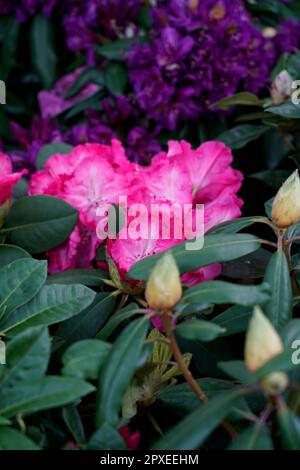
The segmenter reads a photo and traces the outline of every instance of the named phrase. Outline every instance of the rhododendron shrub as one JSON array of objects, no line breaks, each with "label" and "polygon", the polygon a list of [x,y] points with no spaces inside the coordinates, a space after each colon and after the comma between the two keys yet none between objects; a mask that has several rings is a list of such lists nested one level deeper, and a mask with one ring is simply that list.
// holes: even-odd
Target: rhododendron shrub
[{"label": "rhododendron shrub", "polygon": [[[52,156],[45,165],[45,169],[35,173],[30,180],[30,195],[40,194],[57,196],[67,201],[79,211],[79,223],[68,241],[61,246],[48,253],[49,259],[49,269],[51,273],[65,269],[91,267],[97,249],[103,240],[97,239],[96,228],[99,221],[96,210],[106,204],[118,204],[121,197],[127,197],[127,204],[143,203],[151,211],[151,204],[179,204],[183,208],[185,204],[189,204],[192,212],[196,204],[204,204],[204,230],[207,231],[216,225],[239,216],[242,203],[237,194],[242,182],[242,174],[231,167],[232,157],[230,149],[220,142],[207,142],[194,151],[187,142],[169,142],[168,151],[160,153],[153,158],[150,166],[146,167],[131,163],[127,159],[123,148],[119,141],[113,140],[111,146],[91,144],[76,147],[70,154]],[[184,239],[184,235],[178,240],[172,232],[169,239],[163,239],[160,232],[158,239],[144,239],[142,235],[133,239],[123,236],[129,227],[123,227],[115,239],[109,238],[107,246],[107,253],[117,267],[121,277],[125,278],[128,271],[135,262],[169,248]],[[188,284],[192,284],[213,278],[221,272],[217,265],[208,267],[184,276],[184,281]],[[160,217],[150,219],[149,234],[154,228],[151,224],[160,225]],[[191,213],[191,225],[194,217]]]}]

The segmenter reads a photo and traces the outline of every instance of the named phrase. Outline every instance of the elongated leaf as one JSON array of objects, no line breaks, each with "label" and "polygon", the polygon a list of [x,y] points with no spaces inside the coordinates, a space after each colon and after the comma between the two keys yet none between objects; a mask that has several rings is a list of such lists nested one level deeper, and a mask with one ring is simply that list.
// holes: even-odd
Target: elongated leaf
[{"label": "elongated leaf", "polygon": [[237,360],[233,360],[231,361],[223,362],[219,362],[218,364],[219,368],[223,371],[229,376],[242,383],[247,384],[251,384],[255,382],[255,380],[249,371],[246,367],[244,361]]},{"label": "elongated leaf", "polygon": [[272,106],[267,108],[267,111],[274,114],[287,118],[292,119],[300,119],[300,106],[294,104],[290,101],[288,101],[278,106]]},{"label": "elongated leaf", "polygon": [[233,234],[238,232],[245,228],[254,224],[255,223],[265,223],[269,220],[264,217],[260,217],[256,216],[258,217],[244,217],[229,221],[225,222],[214,227],[207,233],[212,234],[218,234],[222,233],[227,234]]},{"label": "elongated leaf", "polygon": [[265,125],[257,125],[243,124],[235,127],[221,134],[216,140],[223,142],[232,149],[238,149],[242,148],[252,141],[256,140],[266,132],[270,128]]},{"label": "elongated leaf", "polygon": [[40,448],[30,439],[26,436],[20,432],[12,428],[8,427],[0,427],[0,450],[12,451],[13,450],[19,451],[24,450],[28,451],[40,450]]},{"label": "elongated leaf", "polygon": [[264,425],[260,425],[258,426],[251,426],[242,432],[231,444],[228,448],[228,450],[272,450],[273,446],[272,442],[268,428]]},{"label": "elongated leaf", "polygon": [[251,93],[247,92],[241,92],[236,94],[222,99],[213,105],[214,108],[225,110],[233,106],[239,105],[248,106],[262,106],[262,103],[257,96]]},{"label": "elongated leaf", "polygon": [[1,322],[10,315],[12,311],[30,301],[38,292],[42,287],[46,280],[47,274],[47,262],[43,261],[37,261],[31,258],[16,260],[16,261],[0,269],[0,320]]},{"label": "elongated leaf", "polygon": [[88,394],[94,390],[93,386],[79,379],[66,377],[48,376],[37,381],[23,382],[20,386],[12,388],[9,394],[5,393],[0,389],[0,414],[5,417],[12,417],[19,413],[23,414],[27,414],[64,405],[71,403]]},{"label": "elongated leaf", "polygon": [[0,268],[9,264],[19,259],[30,258],[31,258],[31,255],[27,252],[21,248],[17,246],[7,244],[5,245],[0,245]]},{"label": "elongated leaf", "polygon": [[253,313],[253,308],[249,307],[245,307],[237,305],[226,310],[226,311],[214,318],[214,323],[225,329],[224,336],[227,336],[237,334],[246,331],[249,321]]},{"label": "elongated leaf", "polygon": [[89,67],[89,68],[84,69],[77,78],[72,85],[67,95],[68,98],[77,95],[81,90],[83,88],[87,85],[91,84],[92,83],[97,84],[100,86],[104,85],[104,78],[103,71],[98,68],[93,68]]},{"label": "elongated leaf", "polygon": [[291,450],[300,450],[300,419],[292,413],[292,411],[283,403],[278,412],[278,419],[280,430],[280,436],[284,449]]},{"label": "elongated leaf", "polygon": [[53,28],[51,20],[43,14],[37,14],[33,20],[31,32],[31,52],[33,65],[41,81],[44,88],[50,88],[54,81],[56,73],[56,68],[57,58],[54,51]]},{"label": "elongated leaf", "polygon": [[124,395],[137,366],[141,351],[144,344],[144,340],[148,329],[148,321],[144,318],[135,320],[124,329],[115,342],[111,350],[110,359],[106,364],[100,374],[97,404],[97,409],[96,422],[98,426],[106,422],[113,425],[118,423],[119,417],[119,412],[121,408]]},{"label": "elongated leaf", "polygon": [[266,283],[256,286],[248,286],[238,285],[221,281],[209,281],[197,285],[186,290],[184,294],[184,301],[189,302],[197,302],[205,303],[210,302],[216,304],[224,304],[228,303],[237,304],[244,306],[251,306],[259,304],[263,304],[269,300],[270,296],[270,286]]},{"label": "elongated leaf", "polygon": [[292,316],[293,298],[291,283],[289,269],[286,257],[283,251],[277,251],[272,257],[268,265],[265,275],[265,280],[272,288],[270,300],[264,305],[264,311],[276,329],[279,329],[286,325]]},{"label": "elongated leaf", "polygon": [[63,418],[66,425],[74,438],[76,443],[84,444],[86,441],[84,429],[80,415],[75,405],[70,405],[63,408],[62,413]]},{"label": "elongated leaf", "polygon": [[18,42],[20,30],[20,24],[16,17],[14,16],[8,18],[8,24],[4,31],[3,43],[1,53],[0,59],[1,77],[2,80],[6,80],[10,73],[14,63]]},{"label": "elongated leaf", "polygon": [[137,41],[139,42],[141,38],[122,38],[106,44],[96,47],[96,52],[100,55],[110,59],[118,60],[122,60],[125,56],[126,52],[132,47],[133,43]]},{"label": "elongated leaf", "polygon": [[65,241],[72,231],[77,223],[78,215],[77,211],[63,200],[52,196],[32,196],[28,197],[24,197],[15,202],[6,220],[4,231],[10,235],[11,243],[19,245],[30,253],[41,253],[57,246]]},{"label": "elongated leaf", "polygon": [[[182,274],[188,272],[215,262],[223,262],[238,258],[252,252],[257,250],[260,246],[260,240],[255,236],[247,234],[240,234],[236,235],[228,234],[220,234],[216,235],[209,235],[205,236],[204,245],[201,250],[187,250],[185,242],[177,245],[170,250],[171,251]],[[164,252],[144,259],[135,264],[129,271],[128,277],[134,279],[147,279],[157,260],[161,257]]]},{"label": "elongated leaf", "polygon": [[65,352],[62,358],[63,365],[64,365],[62,373],[67,376],[71,376],[86,379],[96,380],[98,378],[100,369],[103,366],[107,359],[111,349],[111,344],[95,339],[86,340],[80,341],[70,346]]},{"label": "elongated leaf", "polygon": [[176,327],[175,331],[178,335],[183,337],[187,339],[196,340],[207,342],[214,340],[225,332],[225,329],[217,325],[212,322],[201,320],[188,320],[181,323]]},{"label": "elongated leaf", "polygon": [[3,393],[10,393],[9,389],[23,381],[36,380],[42,377],[46,372],[50,355],[50,340],[47,329],[43,327],[34,327],[28,329],[8,342],[6,353],[6,365],[0,367],[0,387]]},{"label": "elongated leaf", "polygon": [[[160,391],[157,396],[157,399],[165,405],[171,407],[184,414],[191,412],[192,409],[197,409],[201,404],[197,396],[186,382],[182,384],[170,386]],[[205,393],[209,400],[229,390],[232,390],[235,386],[233,382],[227,380],[211,378],[203,378],[197,380],[197,382]]]},{"label": "elongated leaf", "polygon": [[93,301],[95,295],[93,291],[81,285],[54,285],[50,286],[44,286],[37,295],[28,303],[22,307],[14,311],[10,316],[0,323],[0,329],[2,333],[13,332],[15,334],[31,326],[50,325],[64,320],[79,313]]},{"label": "elongated leaf", "polygon": [[130,303],[129,305],[114,314],[103,328],[102,328],[97,335],[97,339],[106,340],[116,329],[122,322],[129,319],[138,314],[139,310],[139,306],[135,303]]},{"label": "elongated leaf", "polygon": [[100,269],[72,269],[64,271],[55,274],[48,277],[47,284],[82,284],[91,287],[97,287],[102,284],[104,279],[107,279],[108,276],[106,272]]},{"label": "elongated leaf", "polygon": [[92,338],[96,335],[99,330],[113,310],[116,302],[115,298],[109,293],[100,293],[95,296],[93,303],[91,304],[83,311],[78,315],[62,323],[55,334],[64,341],[64,347],[70,344],[80,340]]},{"label": "elongated leaf", "polygon": [[108,89],[112,94],[117,95],[123,94],[125,90],[128,80],[128,75],[126,67],[121,63],[116,62],[112,62],[108,64],[105,70],[105,84]]},{"label": "elongated leaf", "polygon": [[241,396],[241,391],[236,390],[227,392],[209,401],[208,403],[194,411],[175,426],[152,447],[152,450],[193,450],[198,448],[206,439],[220,422],[231,410],[237,398]]}]

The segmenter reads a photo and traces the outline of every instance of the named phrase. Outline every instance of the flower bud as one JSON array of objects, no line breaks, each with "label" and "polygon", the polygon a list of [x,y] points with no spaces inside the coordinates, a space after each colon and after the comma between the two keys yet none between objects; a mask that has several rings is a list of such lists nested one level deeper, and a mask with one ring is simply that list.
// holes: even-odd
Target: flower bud
[{"label": "flower bud", "polygon": [[288,385],[288,377],[286,373],[282,372],[274,372],[269,374],[260,381],[261,386],[264,391],[267,395],[276,395],[281,393],[284,392]]},{"label": "flower bud", "polygon": [[[284,348],[282,341],[280,337],[269,320],[268,320],[259,307],[255,307],[253,315],[250,322],[246,336],[245,353],[245,362],[247,367],[251,372],[255,372],[276,356],[283,352]],[[275,395],[284,391],[288,384],[288,377],[284,372],[276,371],[267,375],[260,380],[260,384],[262,388],[267,395]]]},{"label": "flower bud", "polygon": [[173,308],[177,302],[181,299],[182,293],[182,287],[180,279],[180,274],[177,266],[172,254],[170,252],[166,252],[158,261],[155,265],[150,275],[146,285],[145,297],[150,307],[156,310],[165,310]]},{"label": "flower bud", "polygon": [[273,202],[272,211],[272,219],[275,224],[280,228],[286,228],[292,225],[300,220],[300,180],[297,169],[283,184],[277,193]]},{"label": "flower bud", "polygon": [[271,87],[271,95],[272,101],[274,105],[280,105],[290,97],[292,93],[292,89],[293,79],[290,75],[287,70],[282,70],[276,77]]},{"label": "flower bud", "polygon": [[274,357],[281,353],[284,349],[282,341],[280,337],[269,320],[263,313],[260,307],[256,306],[252,317],[250,321],[246,336],[245,353],[245,362],[248,369],[252,372],[256,371]]}]

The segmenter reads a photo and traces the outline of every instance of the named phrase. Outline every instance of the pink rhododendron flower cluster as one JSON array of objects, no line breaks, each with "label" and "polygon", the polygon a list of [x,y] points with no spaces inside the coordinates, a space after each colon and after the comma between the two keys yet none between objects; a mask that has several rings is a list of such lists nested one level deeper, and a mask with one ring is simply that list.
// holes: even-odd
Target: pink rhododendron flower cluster
[{"label": "pink rhododendron flower cluster", "polygon": [[[68,241],[61,246],[48,252],[51,273],[71,268],[90,267],[95,257],[97,248],[104,242],[97,238],[96,228],[100,218],[96,210],[104,204],[117,204],[120,196],[127,196],[129,206],[134,203],[142,203],[150,208],[152,203],[178,204],[182,207],[186,204],[190,204],[193,211],[196,204],[204,204],[205,214],[205,233],[214,226],[239,216],[242,202],[236,195],[242,183],[242,174],[231,167],[232,159],[231,151],[221,142],[205,142],[196,151],[186,142],[169,142],[168,151],[160,153],[153,158],[150,166],[145,167],[129,162],[120,141],[113,140],[110,146],[97,144],[88,144],[76,147],[68,156],[59,154],[50,158],[45,165],[45,169],[33,175],[30,182],[30,195],[47,194],[62,198],[79,210],[79,222]],[[109,238],[107,242],[107,254],[113,260],[123,280],[133,264],[147,256],[160,252],[184,240],[183,236],[178,238],[174,235],[169,239],[144,239],[140,237],[133,239],[122,237],[123,232],[129,228],[124,226],[115,239]],[[216,277],[220,272],[220,265],[212,265],[183,276],[183,282],[190,285]],[[151,218],[150,224],[161,224],[159,218]]]},{"label": "pink rhododendron flower cluster", "polygon": [[17,183],[23,174],[26,173],[26,169],[20,172],[13,173],[12,164],[10,158],[4,153],[0,152],[0,226],[3,224],[4,218],[7,215],[11,202],[13,186]]}]

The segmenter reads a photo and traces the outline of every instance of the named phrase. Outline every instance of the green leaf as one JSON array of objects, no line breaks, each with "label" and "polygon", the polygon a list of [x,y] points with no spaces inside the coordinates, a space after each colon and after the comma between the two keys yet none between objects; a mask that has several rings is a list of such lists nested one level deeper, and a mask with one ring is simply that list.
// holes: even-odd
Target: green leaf
[{"label": "green leaf", "polygon": [[124,441],[118,431],[112,426],[108,423],[103,423],[99,429],[92,435],[89,441],[87,449],[90,450],[123,450],[127,449]]},{"label": "green leaf", "polygon": [[222,268],[222,277],[239,282],[242,280],[251,280],[262,279],[265,274],[266,268],[271,257],[271,251],[261,248],[254,252],[235,260],[230,261],[223,263]]},{"label": "green leaf", "polygon": [[127,53],[135,42],[141,42],[140,38],[125,38],[123,39],[119,39],[100,46],[96,46],[96,51],[98,54],[110,59],[119,60],[123,60],[125,57],[126,51]]},{"label": "green leaf", "polygon": [[61,199],[50,196],[28,196],[22,198],[15,202],[7,218],[3,232],[8,233],[12,243],[20,246],[32,254],[44,252],[59,245],[65,241],[74,229],[78,219],[78,212],[66,202]]},{"label": "green leaf", "polygon": [[4,317],[7,318],[16,308],[20,307],[30,301],[38,292],[42,287],[46,280],[47,276],[47,261],[38,261],[31,258],[18,259],[12,263],[7,265],[0,269],[0,322],[4,321]]},{"label": "green leaf", "polygon": [[75,96],[86,86],[92,83],[96,84],[100,86],[104,85],[104,78],[103,71],[97,68],[94,68],[91,67],[84,69],[77,78],[72,85],[67,95],[67,99]]},{"label": "green leaf", "polygon": [[190,414],[176,425],[164,436],[153,445],[152,450],[164,450],[168,449],[177,450],[194,450],[199,448],[200,446],[217,426],[231,410],[238,397],[241,397],[241,391],[236,390],[225,393],[211,400],[206,404],[201,406]]},{"label": "green leaf", "polygon": [[6,245],[0,245],[0,268],[1,268],[19,259],[30,258],[31,258],[31,255],[27,252],[21,248],[17,246],[5,244]]},{"label": "green leaf", "polygon": [[52,285],[50,286],[44,286],[34,298],[30,302],[16,310],[7,318],[0,322],[0,330],[2,333],[13,332],[14,334],[31,326],[51,325],[64,320],[79,313],[93,301],[95,294],[88,288],[81,285]]},{"label": "green leaf", "polygon": [[99,111],[102,109],[101,101],[106,94],[105,90],[101,90],[96,92],[92,95],[85,98],[81,100],[70,109],[60,114],[62,115],[65,120],[69,120],[74,118],[75,117],[79,114],[83,113],[88,109],[95,109]]},{"label": "green leaf", "polygon": [[287,170],[265,170],[251,175],[249,177],[263,182],[265,183],[269,186],[276,189],[280,188],[280,187],[289,176],[291,171]]},{"label": "green leaf", "polygon": [[278,419],[280,431],[280,436],[282,444],[284,449],[291,450],[300,450],[300,419],[292,413],[292,411],[287,407],[285,403],[282,403],[278,411]]},{"label": "green leaf", "polygon": [[12,388],[9,394],[0,392],[0,414],[5,417],[9,418],[19,414],[30,414],[35,412],[65,405],[71,403],[88,394],[95,390],[93,386],[79,379],[66,377],[48,376],[37,381],[23,382],[20,386]]},{"label": "green leaf", "polygon": [[273,204],[274,198],[272,198],[266,202],[264,206],[265,206],[265,211],[268,217],[271,219],[272,210],[272,206]]},{"label": "green leaf", "polygon": [[44,145],[40,150],[38,153],[36,163],[36,168],[39,169],[43,169],[44,165],[51,156],[58,154],[68,154],[72,152],[73,148],[71,145],[65,143],[57,142],[52,142],[54,143]]},{"label": "green leaf", "polygon": [[[174,408],[182,414],[190,413],[192,409],[196,409],[202,405],[197,396],[186,382],[181,384],[170,386],[161,390],[157,395],[157,399],[165,405]],[[210,401],[211,400],[229,390],[232,390],[236,385],[232,382],[227,380],[212,378],[203,378],[196,381]]]},{"label": "green leaf", "polygon": [[33,19],[31,31],[31,54],[33,66],[41,81],[44,88],[49,89],[53,85],[56,75],[56,70],[57,58],[54,51],[53,28],[53,24],[49,18],[42,14],[37,14]]},{"label": "green leaf", "polygon": [[20,31],[20,23],[14,16],[7,19],[8,23],[4,33],[3,41],[0,59],[0,72],[2,80],[6,80],[9,76],[15,61]]},{"label": "green leaf", "polygon": [[218,136],[217,140],[223,142],[232,149],[240,149],[242,148],[252,141],[256,140],[264,134],[270,128],[265,125],[257,125],[243,124],[235,127],[225,132]]},{"label": "green leaf", "polygon": [[104,72],[105,82],[106,87],[111,93],[115,95],[119,95],[123,94],[127,85],[128,79],[128,75],[127,68],[123,64],[116,62],[109,63]]},{"label": "green leaf", "polygon": [[8,427],[0,427],[0,450],[7,451],[11,450],[20,451],[24,450],[29,451],[36,451],[40,449],[33,441],[26,436],[20,432],[12,428]]},{"label": "green leaf", "polygon": [[105,422],[115,425],[119,422],[119,412],[121,408],[124,395],[136,369],[144,343],[144,341],[148,328],[148,321],[145,317],[131,322],[122,332],[115,341],[110,353],[110,360],[105,365],[100,374],[98,395],[97,402],[97,410],[96,421],[98,427]]},{"label": "green leaf", "polygon": [[197,302],[206,303],[210,302],[214,304],[223,304],[230,303],[245,306],[251,306],[264,304],[270,297],[270,286],[266,283],[256,286],[250,286],[238,285],[221,281],[208,281],[187,289],[184,293],[183,301],[188,302]]},{"label": "green leaf", "polygon": [[131,318],[139,313],[139,306],[135,303],[130,303],[124,308],[116,312],[109,320],[105,326],[101,329],[97,335],[97,339],[106,340],[118,327],[122,322]]},{"label": "green leaf", "polygon": [[281,116],[286,118],[293,119],[300,119],[300,105],[296,105],[291,102],[292,101],[288,101],[278,106],[272,106],[267,108],[267,111],[273,114]]},{"label": "green leaf", "polygon": [[225,332],[225,329],[220,327],[220,326],[208,321],[192,319],[193,320],[188,320],[181,323],[176,327],[175,331],[178,335],[191,340],[196,340],[206,342],[212,341]]},{"label": "green leaf", "polygon": [[255,380],[252,376],[251,374],[246,367],[244,361],[237,360],[233,360],[231,361],[223,362],[219,362],[218,364],[219,368],[223,371],[229,376],[242,383],[249,384],[251,384],[255,382]]},{"label": "green leaf", "polygon": [[260,217],[256,216],[257,217],[243,217],[229,221],[223,223],[213,227],[208,233],[211,235],[212,234],[234,234],[249,226],[253,225],[255,223],[264,223],[268,220],[264,217]]},{"label": "green leaf", "polygon": [[70,405],[63,408],[62,413],[63,418],[66,425],[74,438],[76,443],[84,444],[86,441],[84,429],[80,415],[75,405]]},{"label": "green leaf", "polygon": [[96,380],[98,378],[100,369],[105,363],[108,357],[108,355],[111,349],[111,344],[95,339],[86,339],[88,340],[83,340],[72,345],[66,350],[62,358],[62,362],[64,366],[62,371],[63,375],[76,377],[84,379]]},{"label": "green leaf", "polygon": [[[186,273],[215,262],[223,262],[238,258],[254,251],[260,248],[260,240],[255,236],[247,234],[220,234],[216,235],[206,235],[204,239],[204,245],[202,249],[198,250],[186,250],[186,241],[179,244],[170,249],[182,274]],[[143,280],[148,279],[150,273],[157,261],[165,252],[162,252],[158,254],[144,259],[135,264],[130,270],[127,276],[132,279]]]},{"label": "green leaf", "polygon": [[273,446],[269,431],[266,425],[254,425],[249,427],[239,434],[237,438],[233,440],[233,441],[228,448],[228,450],[272,450]]},{"label": "green leaf", "polygon": [[283,251],[278,251],[273,254],[266,271],[264,280],[271,286],[271,296],[269,301],[264,305],[264,311],[276,329],[280,329],[285,326],[292,316],[293,298],[289,269],[286,257]]},{"label": "green leaf", "polygon": [[213,105],[213,108],[217,108],[222,110],[226,110],[230,108],[232,106],[240,105],[247,106],[257,106],[261,107],[262,103],[260,99],[255,95],[251,93],[247,92],[241,92],[234,95],[226,97],[217,102]]},{"label": "green leaf", "polygon": [[6,358],[7,364],[0,367],[0,382],[1,394],[10,393],[10,388],[18,386],[20,382],[40,379],[46,372],[50,355],[50,339],[47,329],[43,327],[36,327],[28,329],[8,342],[6,353]]},{"label": "green leaf", "polygon": [[107,279],[108,275],[104,270],[98,269],[70,269],[55,274],[48,277],[47,284],[82,284],[91,287],[98,287],[102,284],[104,279]]},{"label": "green leaf", "polygon": [[113,310],[116,302],[115,298],[109,293],[97,293],[92,304],[90,304],[87,309],[83,311],[78,315],[62,323],[57,330],[56,335],[64,340],[64,347],[77,341],[94,337]]},{"label": "green leaf", "polygon": [[214,323],[219,325],[220,327],[225,329],[223,336],[228,336],[240,333],[246,331],[250,319],[253,313],[253,307],[244,307],[239,305],[235,305],[228,309],[213,319]]}]

